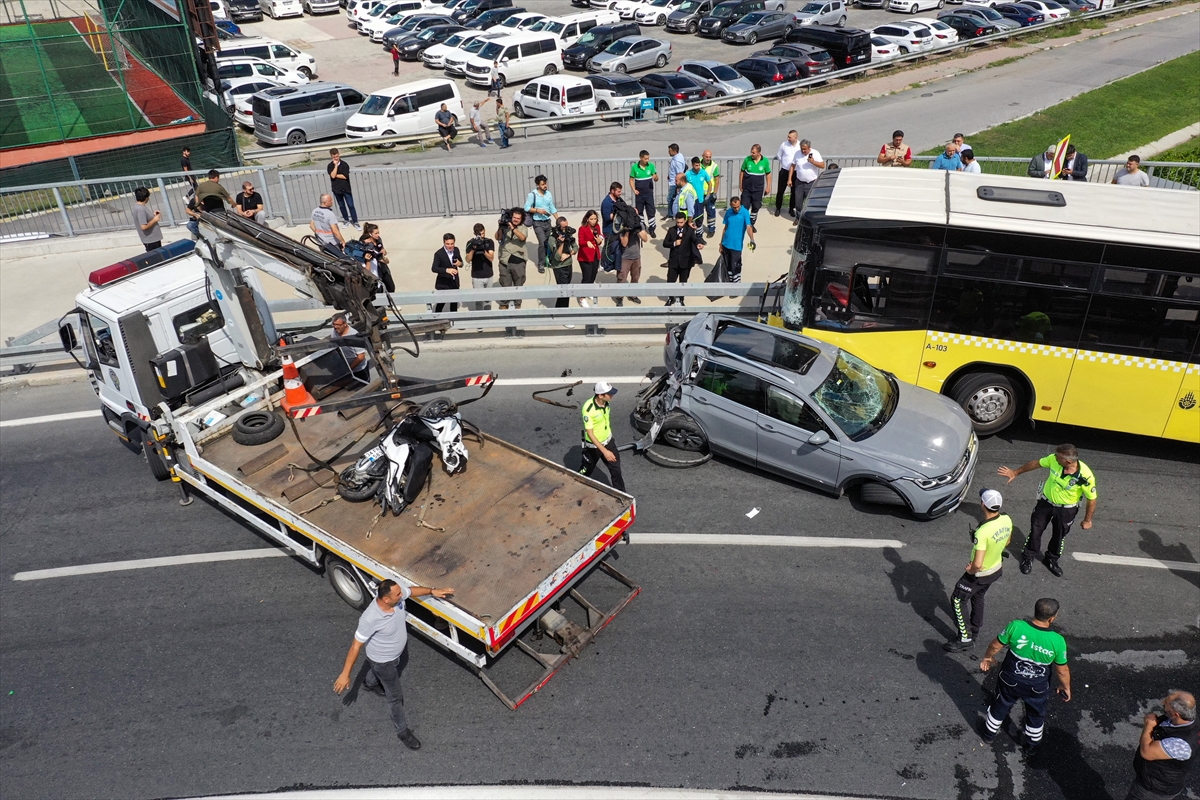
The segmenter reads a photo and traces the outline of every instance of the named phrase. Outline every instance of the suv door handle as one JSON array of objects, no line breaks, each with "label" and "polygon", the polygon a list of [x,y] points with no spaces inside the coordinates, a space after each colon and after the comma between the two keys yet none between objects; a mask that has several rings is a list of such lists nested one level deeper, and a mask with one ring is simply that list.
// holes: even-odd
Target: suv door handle
[{"label": "suv door handle", "polygon": [[774,427],[768,424],[763,423],[759,423],[759,427],[765,430],[774,431]]},{"label": "suv door handle", "polygon": [[701,395],[695,395],[695,399],[699,402],[707,404],[709,401]]}]

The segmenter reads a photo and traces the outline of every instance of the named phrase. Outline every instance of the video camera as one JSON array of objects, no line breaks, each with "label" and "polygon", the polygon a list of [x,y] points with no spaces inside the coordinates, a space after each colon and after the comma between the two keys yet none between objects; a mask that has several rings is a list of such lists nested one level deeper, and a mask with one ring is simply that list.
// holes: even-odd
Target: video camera
[{"label": "video camera", "polygon": [[524,210],[517,208],[510,208],[502,210],[498,223],[499,228],[503,231],[511,227],[513,223],[515,213],[520,213],[524,216]]},{"label": "video camera", "polygon": [[575,239],[576,229],[569,226],[563,227],[555,225],[551,230],[551,235],[555,240],[556,246],[563,245],[565,250],[573,250],[575,246]]}]

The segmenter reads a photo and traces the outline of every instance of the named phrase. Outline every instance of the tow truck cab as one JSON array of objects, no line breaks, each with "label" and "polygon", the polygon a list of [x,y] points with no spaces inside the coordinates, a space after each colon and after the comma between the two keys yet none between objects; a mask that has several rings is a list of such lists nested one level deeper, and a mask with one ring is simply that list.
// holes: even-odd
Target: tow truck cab
[{"label": "tow truck cab", "polygon": [[[141,256],[94,271],[89,277],[89,288],[77,297],[76,307],[60,320],[60,337],[65,351],[74,355],[82,344],[83,361],[79,361],[99,398],[106,423],[128,446],[139,450],[150,422],[161,414],[159,404],[165,402],[172,408],[197,400],[205,391],[226,392],[243,381],[233,374],[243,365],[237,341],[243,335],[226,323],[231,313],[247,313],[247,304],[229,296],[227,288],[214,284],[190,241],[184,240],[165,247],[156,259]],[[233,293],[262,297],[262,287],[255,270],[241,270],[244,286]],[[268,336],[274,335],[273,323],[254,310],[254,316]]]}]

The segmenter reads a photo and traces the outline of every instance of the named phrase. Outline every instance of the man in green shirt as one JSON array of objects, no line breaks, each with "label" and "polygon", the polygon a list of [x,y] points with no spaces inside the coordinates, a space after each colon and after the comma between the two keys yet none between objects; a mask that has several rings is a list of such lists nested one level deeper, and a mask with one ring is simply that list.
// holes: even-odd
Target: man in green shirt
[{"label": "man in green shirt", "polygon": [[655,184],[659,179],[655,166],[650,159],[650,154],[646,149],[639,152],[639,160],[632,164],[629,179],[629,184],[635,200],[635,208],[640,216],[647,220],[648,231],[651,238],[656,238],[657,214],[654,197]]},{"label": "man in green shirt", "polygon": [[762,155],[761,145],[755,143],[751,148],[750,155],[742,161],[739,178],[739,188],[742,206],[749,210],[751,219],[751,227],[755,232],[758,213],[762,205],[763,197],[771,192],[771,161]]},{"label": "man in green shirt", "polygon": [[598,381],[594,387],[594,396],[583,404],[581,411],[583,425],[582,440],[583,457],[580,473],[585,476],[590,476],[599,461],[603,459],[609,472],[613,488],[625,492],[625,487],[621,470],[619,452],[615,444],[611,426],[611,400],[618,390],[605,381]]},{"label": "man in green shirt", "polygon": [[1065,703],[1071,700],[1071,681],[1065,639],[1058,633],[1050,629],[1059,611],[1059,602],[1051,597],[1036,600],[1033,621],[1014,620],[993,640],[980,663],[980,669],[987,673],[995,664],[995,657],[1006,645],[1008,649],[998,677],[996,692],[980,728],[982,739],[989,744],[994,740],[1013,706],[1018,700],[1023,701],[1025,708],[1024,740],[1022,744],[1027,755],[1032,755],[1042,742],[1046,705],[1050,698],[1051,671],[1059,684],[1056,690]]},{"label": "man in green shirt", "polygon": [[1051,455],[1027,463],[1015,470],[1003,465],[997,472],[1011,483],[1018,475],[1046,467],[1050,472],[1043,485],[1041,495],[1032,513],[1030,529],[1024,547],[1019,570],[1024,574],[1030,574],[1033,558],[1042,558],[1041,537],[1048,523],[1052,526],[1052,536],[1044,556],[1045,567],[1059,578],[1063,573],[1059,560],[1064,550],[1065,539],[1078,512],[1078,504],[1083,497],[1087,500],[1084,518],[1080,526],[1085,530],[1090,530],[1097,501],[1097,493],[1094,475],[1088,466],[1080,460],[1075,445],[1062,443]]},{"label": "man in green shirt", "polygon": [[[971,560],[966,567],[963,576],[959,579],[951,596],[951,602],[958,638],[945,644],[944,649],[949,652],[963,651],[972,648],[984,619],[985,596],[991,585],[1001,577],[1003,553],[1011,538],[1012,522],[1009,516],[1001,513],[1003,498],[997,490],[983,489],[980,494],[981,507],[985,520],[972,534],[973,547]],[[964,607],[970,602],[969,626]]]}]

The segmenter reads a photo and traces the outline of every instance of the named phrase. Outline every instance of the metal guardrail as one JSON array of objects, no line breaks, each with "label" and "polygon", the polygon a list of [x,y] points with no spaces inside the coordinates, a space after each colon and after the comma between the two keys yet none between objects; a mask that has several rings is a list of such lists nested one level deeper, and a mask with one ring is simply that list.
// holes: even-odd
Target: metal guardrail
[{"label": "metal guardrail", "polygon": [[[632,284],[573,284],[396,293],[389,297],[400,309],[444,303],[458,303],[460,311],[439,313],[429,311],[405,314],[404,319],[410,324],[448,321],[454,329],[477,329],[519,337],[525,328],[580,326],[587,335],[604,335],[604,325],[651,326],[682,322],[700,311],[736,315],[756,315],[759,309],[759,300],[769,289],[767,283],[704,283],[672,284],[655,282]],[[58,320],[53,320],[28,333],[8,340],[11,345],[0,348],[0,366],[12,375],[27,374],[35,365],[70,361],[57,340]],[[598,297],[603,298],[629,297],[660,298],[675,296],[731,298],[742,302],[718,305],[676,306],[604,306],[556,308],[542,303],[560,298]],[[268,307],[275,313],[317,310],[331,314],[329,307],[315,300],[290,299],[270,302]],[[468,310],[464,307],[479,302],[496,302],[516,299],[532,305],[519,309]],[[279,323],[283,327],[317,324],[320,320]],[[41,342],[29,338],[38,334],[38,340],[54,336],[55,341]]]}]

